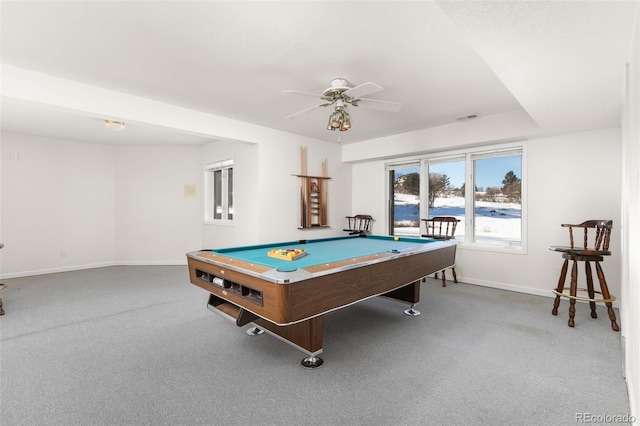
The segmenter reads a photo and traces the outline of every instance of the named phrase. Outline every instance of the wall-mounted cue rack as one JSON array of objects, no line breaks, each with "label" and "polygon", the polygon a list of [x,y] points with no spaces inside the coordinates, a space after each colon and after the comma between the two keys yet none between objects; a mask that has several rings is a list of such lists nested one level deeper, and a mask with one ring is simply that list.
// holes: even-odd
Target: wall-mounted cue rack
[{"label": "wall-mounted cue rack", "polygon": [[331,178],[327,176],[326,160],[322,162],[322,169],[321,176],[313,176],[307,174],[306,158],[306,147],[300,147],[301,173],[293,175],[301,179],[300,198],[300,229],[305,229],[317,227],[328,227],[327,196],[327,188],[326,181]]}]

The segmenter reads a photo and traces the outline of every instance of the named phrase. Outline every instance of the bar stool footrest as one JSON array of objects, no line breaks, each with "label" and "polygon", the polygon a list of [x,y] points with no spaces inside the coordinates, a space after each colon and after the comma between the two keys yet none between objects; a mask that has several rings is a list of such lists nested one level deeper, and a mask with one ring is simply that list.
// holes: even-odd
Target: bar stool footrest
[{"label": "bar stool footrest", "polygon": [[[598,299],[586,297],[578,296],[573,296],[567,293],[571,289],[566,289],[562,292],[558,292],[557,290],[553,290],[553,293],[559,296],[564,297],[571,299],[589,302],[600,302],[605,303],[612,302],[616,300],[615,296],[611,296],[607,299]],[[588,292],[587,288],[578,288],[577,291]],[[599,291],[594,290],[594,293],[603,294]]]}]

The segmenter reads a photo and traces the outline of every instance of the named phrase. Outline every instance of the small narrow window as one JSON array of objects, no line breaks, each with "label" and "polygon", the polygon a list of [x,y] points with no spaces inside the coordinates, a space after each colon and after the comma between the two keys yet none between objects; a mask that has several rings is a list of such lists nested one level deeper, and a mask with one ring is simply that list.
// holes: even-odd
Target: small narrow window
[{"label": "small narrow window", "polygon": [[234,159],[225,160],[208,164],[205,169],[205,222],[210,223],[232,223],[234,214],[233,197],[233,173]]}]

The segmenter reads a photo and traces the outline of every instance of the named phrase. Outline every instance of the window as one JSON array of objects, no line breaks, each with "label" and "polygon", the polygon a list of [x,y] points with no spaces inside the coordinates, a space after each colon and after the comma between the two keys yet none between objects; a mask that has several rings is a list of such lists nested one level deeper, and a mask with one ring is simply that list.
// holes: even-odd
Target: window
[{"label": "window", "polygon": [[521,150],[472,154],[474,185],[475,189],[473,198],[474,208],[474,213],[473,217],[475,241],[480,243],[497,244],[509,246],[522,246],[522,157]]},{"label": "window", "polygon": [[455,238],[458,240],[464,240],[465,232],[465,199],[464,195],[465,183],[465,167],[466,163],[465,156],[431,158],[423,161],[427,170],[428,179],[427,186],[428,190],[427,199],[427,214],[423,217],[448,216],[453,216],[460,220],[459,224],[456,229]]},{"label": "window", "polygon": [[233,197],[233,159],[229,159],[213,163],[207,165],[205,169],[205,222],[210,223],[227,224],[231,224],[234,216]]},{"label": "window", "polygon": [[420,161],[415,161],[407,163],[388,165],[389,181],[390,207],[389,214],[389,235],[419,236],[420,232]]},{"label": "window", "polygon": [[[453,216],[460,220],[456,230],[456,239],[467,246],[501,250],[522,250],[525,237],[523,216],[525,168],[523,158],[526,149],[523,143],[436,154],[403,163],[387,165],[389,179],[390,209],[389,215],[390,235],[416,235],[424,233],[424,225],[418,221],[420,228],[416,229],[415,212],[412,217],[407,204],[418,210],[419,219],[440,216]],[[411,179],[419,179],[418,185]]]}]

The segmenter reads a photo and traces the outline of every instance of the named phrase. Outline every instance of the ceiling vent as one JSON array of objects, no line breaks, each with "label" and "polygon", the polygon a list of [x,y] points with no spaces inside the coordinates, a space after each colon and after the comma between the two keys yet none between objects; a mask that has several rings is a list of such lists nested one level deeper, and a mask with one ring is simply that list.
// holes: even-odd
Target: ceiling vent
[{"label": "ceiling vent", "polygon": [[473,119],[478,118],[478,114],[473,114],[469,115],[456,118],[456,121],[465,121]]}]

